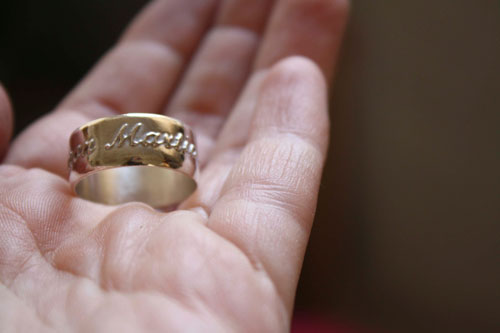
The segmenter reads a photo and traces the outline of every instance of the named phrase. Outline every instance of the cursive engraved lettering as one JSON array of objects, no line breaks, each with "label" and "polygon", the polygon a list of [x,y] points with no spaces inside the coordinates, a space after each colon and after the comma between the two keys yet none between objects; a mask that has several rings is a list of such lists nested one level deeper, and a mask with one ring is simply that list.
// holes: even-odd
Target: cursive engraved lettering
[{"label": "cursive engraved lettering", "polygon": [[150,131],[142,135],[140,133],[141,128],[143,127],[143,123],[137,123],[129,129],[129,124],[126,123],[122,125],[113,138],[111,142],[105,144],[104,147],[107,151],[115,147],[120,149],[126,142],[132,147],[140,145],[144,147],[154,147],[163,146],[167,148],[172,148],[182,153],[187,152],[193,156],[197,155],[195,147],[183,133],[179,132],[174,135],[166,132]]},{"label": "cursive engraved lettering", "polygon": [[95,151],[97,147],[96,146],[96,142],[94,138],[90,138],[86,143],[87,145],[87,154],[90,155]]},{"label": "cursive engraved lettering", "polygon": [[93,138],[89,138],[89,140],[77,145],[75,151],[70,151],[69,155],[68,164],[68,165],[70,169],[74,166],[73,165],[79,158],[84,157],[88,158],[88,156],[92,154],[97,148],[96,144],[96,140]]},{"label": "cursive engraved lettering", "polygon": [[[181,153],[187,153],[196,158],[197,152],[194,143],[190,142],[189,137],[185,136],[181,131],[173,134],[167,132],[149,131],[142,135],[139,132],[143,125],[142,123],[136,123],[131,127],[125,122],[120,128],[110,142],[104,145],[104,150],[109,150],[113,148],[122,148],[127,142],[131,148],[140,145],[144,147],[155,147],[163,146],[169,149],[173,149]],[[83,157],[88,159],[90,155],[98,149],[96,140],[91,137],[83,143],[77,145],[69,154],[68,167],[72,169],[77,160]]]},{"label": "cursive engraved lettering", "polygon": [[149,131],[151,132],[147,132],[144,137],[143,140],[142,144],[146,145],[144,146],[150,145],[154,147],[158,146],[157,142],[157,138],[162,134],[159,132]]},{"label": "cursive engraved lettering", "polygon": [[170,146],[173,147],[178,147],[181,142],[181,141],[183,138],[183,134],[179,132],[174,136],[172,140],[170,140]]},{"label": "cursive engraved lettering", "polygon": [[142,127],[142,123],[136,123],[132,128],[129,133],[125,132],[129,125],[127,124],[122,125],[120,129],[115,136],[111,142],[112,143],[106,143],[104,147],[107,151],[108,150],[116,146],[118,148],[123,146],[125,142],[129,141],[128,142],[131,147],[136,146],[144,141],[142,140],[136,140],[137,131]]},{"label": "cursive engraved lettering", "polygon": [[163,133],[162,133],[155,139],[155,143],[158,147],[160,145],[164,145],[168,148],[170,148],[170,142],[173,138],[173,135],[165,132]]}]

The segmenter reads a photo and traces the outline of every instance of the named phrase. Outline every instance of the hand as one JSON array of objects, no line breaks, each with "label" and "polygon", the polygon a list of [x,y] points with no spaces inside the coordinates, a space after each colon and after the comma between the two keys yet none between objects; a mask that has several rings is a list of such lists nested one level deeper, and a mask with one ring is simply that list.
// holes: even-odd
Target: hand
[{"label": "hand", "polygon": [[[162,331],[217,331],[279,332],[289,329],[296,286],[313,218],[320,179],[328,143],[327,82],[331,76],[347,14],[346,0],[242,0],[224,1],[206,0],[159,0],[152,3],[137,17],[119,42],[68,97],[52,112],[29,127],[11,145],[0,170],[0,326],[2,331],[74,330],[89,332]],[[158,212],[143,204],[132,203],[114,207],[100,205],[75,198],[65,180],[69,136],[73,129],[95,118],[130,112],[161,112],[190,124],[197,137],[201,171],[198,191],[176,211],[167,213]],[[10,106],[2,92],[0,99],[0,151],[6,151],[10,130]]]}]

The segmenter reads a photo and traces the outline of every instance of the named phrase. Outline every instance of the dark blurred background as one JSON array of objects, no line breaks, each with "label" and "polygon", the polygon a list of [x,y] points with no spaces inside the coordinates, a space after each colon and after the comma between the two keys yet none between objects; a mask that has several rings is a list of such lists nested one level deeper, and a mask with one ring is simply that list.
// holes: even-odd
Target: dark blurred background
[{"label": "dark blurred background", "polygon": [[[500,1],[443,0],[439,1],[353,0],[352,14],[332,95],[332,140],[329,160],[325,172],[316,220],[299,287],[296,308],[299,313],[315,313],[331,316],[337,320],[358,322],[375,329],[403,332],[500,332],[500,227],[499,191],[500,149]],[[41,114],[48,113],[113,43],[128,21],[148,1],[142,0],[57,0],[45,1],[25,0],[5,1],[0,6],[0,79],[11,95],[16,112],[16,134]]]}]

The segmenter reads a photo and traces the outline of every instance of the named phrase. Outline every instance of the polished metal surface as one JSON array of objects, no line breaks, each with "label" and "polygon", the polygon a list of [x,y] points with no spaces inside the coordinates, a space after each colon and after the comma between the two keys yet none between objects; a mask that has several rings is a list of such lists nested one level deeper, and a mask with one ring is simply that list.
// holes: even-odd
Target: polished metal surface
[{"label": "polished metal surface", "polygon": [[140,201],[155,207],[165,207],[174,205],[186,199],[196,188],[197,153],[193,135],[189,128],[176,119],[156,114],[141,114],[128,114],[95,120],[75,130],[70,139],[70,150],[68,164],[70,171],[70,182],[76,194],[85,199],[105,204],[119,204],[132,201]]}]

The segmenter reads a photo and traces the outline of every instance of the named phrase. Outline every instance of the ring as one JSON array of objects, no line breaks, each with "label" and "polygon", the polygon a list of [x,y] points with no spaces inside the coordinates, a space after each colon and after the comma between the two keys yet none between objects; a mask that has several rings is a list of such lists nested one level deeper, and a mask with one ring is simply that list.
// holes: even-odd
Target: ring
[{"label": "ring", "polygon": [[195,191],[197,174],[197,152],[194,138],[190,129],[180,121],[170,117],[154,114],[131,113],[117,116],[98,119],[88,123],[75,130],[70,137],[70,150],[68,163],[70,185],[79,197],[95,202],[111,205],[134,201],[144,202],[156,208],[166,208],[181,202]]}]

